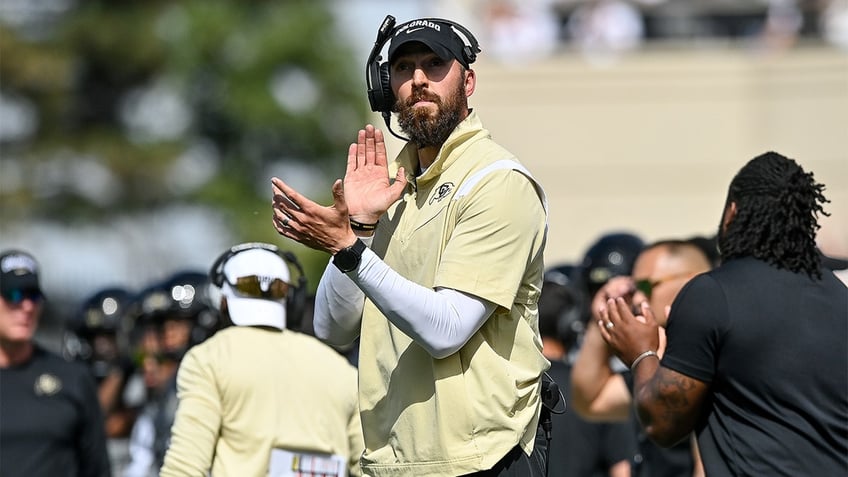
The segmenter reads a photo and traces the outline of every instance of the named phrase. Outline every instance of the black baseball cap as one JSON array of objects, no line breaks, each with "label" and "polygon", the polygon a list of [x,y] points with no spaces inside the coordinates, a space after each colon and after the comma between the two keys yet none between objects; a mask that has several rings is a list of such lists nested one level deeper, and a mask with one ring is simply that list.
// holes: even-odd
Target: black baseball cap
[{"label": "black baseball cap", "polygon": [[470,63],[474,61],[475,53],[472,49],[472,58],[468,59],[463,52],[466,47],[466,43],[460,36],[459,32],[451,22],[435,18],[424,18],[410,21],[398,27],[392,37],[388,52],[388,59],[390,63],[394,61],[397,51],[402,45],[412,42],[420,42],[427,46],[443,60],[457,59],[464,67],[468,68]]},{"label": "black baseball cap", "polygon": [[33,256],[28,253],[18,250],[8,250],[0,253],[0,292],[5,297],[11,296],[17,291],[22,291],[43,295],[39,282],[38,270],[39,266]]}]

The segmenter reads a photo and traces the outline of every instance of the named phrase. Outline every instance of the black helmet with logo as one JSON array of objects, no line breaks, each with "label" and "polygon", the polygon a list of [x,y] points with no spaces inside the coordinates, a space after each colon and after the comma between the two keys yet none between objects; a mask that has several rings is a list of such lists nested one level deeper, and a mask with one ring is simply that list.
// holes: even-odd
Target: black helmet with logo
[{"label": "black helmet with logo", "polygon": [[583,284],[586,288],[590,301],[601,287],[612,277],[631,274],[633,266],[638,255],[645,246],[644,242],[636,235],[626,232],[615,232],[603,235],[591,245],[584,255],[580,268],[582,275]]},{"label": "black helmet with logo", "polygon": [[104,378],[114,365],[129,358],[129,335],[133,326],[129,311],[134,295],[124,287],[112,286],[97,291],[83,300],[77,312],[69,318],[63,337],[62,352],[67,359],[79,360],[89,364],[98,380]]},{"label": "black helmet with logo", "polygon": [[210,295],[210,279],[206,273],[192,270],[181,270],[147,287],[137,296],[133,308],[133,314],[136,320],[136,333],[134,341],[138,340],[145,329],[156,329],[161,332],[173,322],[182,322],[189,325],[188,336],[178,344],[166,343],[164,352],[172,355],[173,359],[179,359],[188,348],[203,341],[216,332],[220,326],[219,314]]},{"label": "black helmet with logo", "polygon": [[207,273],[193,270],[177,271],[163,282],[163,287],[170,296],[170,306],[168,313],[173,316],[183,316],[193,322],[191,345],[202,342],[220,328],[220,318],[214,298],[210,293],[211,281]]}]

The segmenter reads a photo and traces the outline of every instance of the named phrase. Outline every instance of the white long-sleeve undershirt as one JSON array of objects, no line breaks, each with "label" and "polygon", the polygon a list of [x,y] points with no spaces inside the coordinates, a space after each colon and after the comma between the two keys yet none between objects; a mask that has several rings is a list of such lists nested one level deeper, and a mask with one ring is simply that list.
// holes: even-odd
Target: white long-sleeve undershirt
[{"label": "white long-sleeve undershirt", "polygon": [[345,275],[331,263],[326,267],[317,290],[314,314],[314,325],[316,336],[333,344],[341,345],[350,343],[358,336],[366,294],[389,320],[437,359],[444,358],[458,351],[482,325],[498,306],[481,298],[455,290],[446,288],[431,289],[412,282],[394,271],[371,250],[367,248],[363,253],[359,268]]}]

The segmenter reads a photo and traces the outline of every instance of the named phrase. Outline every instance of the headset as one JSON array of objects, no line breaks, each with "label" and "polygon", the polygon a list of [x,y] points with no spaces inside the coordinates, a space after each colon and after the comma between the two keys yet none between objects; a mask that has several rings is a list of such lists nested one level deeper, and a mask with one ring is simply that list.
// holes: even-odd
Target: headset
[{"label": "headset", "polygon": [[245,251],[258,249],[270,251],[281,257],[291,269],[297,272],[290,278],[289,290],[286,299],[286,328],[299,331],[304,316],[307,300],[306,277],[303,267],[292,252],[282,250],[271,244],[256,242],[251,242],[233,246],[217,258],[210,269],[210,280],[218,289],[222,288],[225,281],[224,268],[226,264],[233,256]]},{"label": "headset", "polygon": [[[395,28],[396,20],[392,15],[387,15],[378,30],[377,37],[366,63],[366,82],[368,98],[372,111],[381,113],[390,132],[395,136],[405,141],[409,140],[393,132],[390,125],[390,118],[396,102],[390,83],[389,61],[382,61],[381,51],[390,38],[410,22],[406,22]],[[454,32],[465,44],[462,53],[464,62],[469,65],[476,61],[477,55],[481,50],[478,41],[470,31],[463,26],[452,21],[440,18],[423,18],[412,21],[433,21],[449,24]]]}]

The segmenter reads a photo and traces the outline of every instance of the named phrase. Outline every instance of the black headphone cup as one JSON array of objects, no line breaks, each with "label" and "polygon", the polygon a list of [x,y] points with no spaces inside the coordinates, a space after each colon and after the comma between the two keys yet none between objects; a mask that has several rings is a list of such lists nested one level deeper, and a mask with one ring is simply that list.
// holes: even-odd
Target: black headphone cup
[{"label": "black headphone cup", "polygon": [[[304,269],[293,253],[289,251],[282,252],[278,250],[278,254],[281,255],[290,267],[295,269],[297,273],[296,285],[291,287],[286,301],[287,313],[286,328],[294,330],[299,330],[304,317],[307,289],[307,281]],[[295,282],[295,280],[290,281]]]},{"label": "black headphone cup", "polygon": [[367,94],[370,105],[372,111],[379,111],[382,104],[381,93],[382,95],[382,86],[379,73],[380,65],[378,61],[372,61],[367,66],[366,70],[367,90]]},{"label": "black headphone cup", "polygon": [[223,265],[229,257],[233,254],[232,250],[228,250],[228,251],[220,255],[215,261],[211,267],[209,275],[211,283],[220,289],[223,285],[224,278],[223,275]]},{"label": "black headphone cup", "polygon": [[298,278],[297,287],[291,288],[286,303],[287,310],[286,311],[287,316],[286,323],[286,328],[293,330],[300,331],[301,325],[303,321],[305,312],[307,295],[306,290],[306,277],[302,275]]},{"label": "black headphone cup", "polygon": [[379,67],[379,76],[381,95],[381,107],[380,112],[390,112],[394,107],[394,101],[395,103],[394,95],[391,88],[389,66],[388,62],[383,62]]},{"label": "black headphone cup", "polygon": [[390,81],[389,66],[387,62],[382,63],[375,61],[368,66],[369,83],[368,98],[372,111],[386,113],[391,112],[394,106],[394,96],[391,89]]}]

